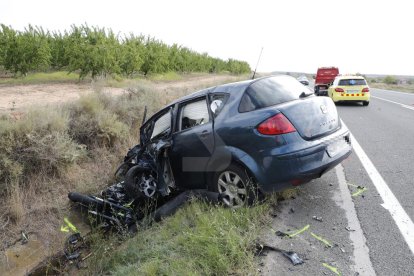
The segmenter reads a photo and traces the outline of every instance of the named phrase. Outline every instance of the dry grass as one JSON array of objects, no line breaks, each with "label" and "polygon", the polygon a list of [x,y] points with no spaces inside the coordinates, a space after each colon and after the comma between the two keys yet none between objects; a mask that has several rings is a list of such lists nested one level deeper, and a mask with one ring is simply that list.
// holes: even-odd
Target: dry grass
[{"label": "dry grass", "polygon": [[36,109],[25,112],[14,118],[3,115],[0,119],[0,186],[0,200],[5,203],[0,211],[0,238],[0,252],[20,237],[20,231],[35,232],[51,244],[61,245],[62,236],[58,230],[63,218],[68,212],[68,204],[67,193],[74,190],[86,193],[95,193],[114,181],[113,175],[123,156],[130,147],[138,143],[138,129],[141,124],[144,106],[148,106],[149,116],[161,108],[165,103],[196,90],[221,83],[238,80],[244,78],[229,76],[229,79],[220,78],[216,81],[203,82],[198,79],[176,85],[172,82],[131,81],[126,88],[129,92],[125,95],[114,98],[102,92],[104,84],[93,83],[96,93],[83,97],[78,101],[59,108]]},{"label": "dry grass", "polygon": [[398,85],[381,83],[370,83],[369,86],[373,88],[383,89],[397,91],[405,92],[414,93],[414,84],[402,84]]}]

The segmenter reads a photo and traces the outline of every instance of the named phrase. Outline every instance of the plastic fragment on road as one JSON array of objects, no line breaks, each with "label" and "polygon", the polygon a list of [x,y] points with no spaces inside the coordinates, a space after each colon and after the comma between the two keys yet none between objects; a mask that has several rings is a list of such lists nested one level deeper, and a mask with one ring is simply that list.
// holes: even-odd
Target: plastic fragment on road
[{"label": "plastic fragment on road", "polygon": [[300,258],[296,252],[290,251],[281,251],[284,256],[290,259],[294,266],[295,265],[296,265],[304,263],[304,261]]},{"label": "plastic fragment on road", "polygon": [[350,183],[348,183],[348,185],[354,187],[358,189],[350,195],[353,197],[355,197],[362,194],[364,191],[369,190],[365,187],[361,186]]},{"label": "plastic fragment on road", "polygon": [[300,234],[309,229],[310,225],[309,224],[300,229],[292,233],[288,234],[288,237],[291,238],[295,236]]},{"label": "plastic fragment on road", "polygon": [[256,245],[256,255],[262,255],[264,250],[269,250],[282,253],[282,255],[289,259],[292,263],[294,265],[303,264],[304,262],[299,256],[296,252],[291,251],[287,251],[282,249],[267,245],[257,244]]},{"label": "plastic fragment on road", "polygon": [[317,220],[315,221],[323,222],[323,221],[322,217],[312,216],[312,219]]},{"label": "plastic fragment on road", "polygon": [[355,197],[361,194],[368,189],[365,187],[359,187],[357,188],[358,190],[352,194],[352,197]]},{"label": "plastic fragment on road", "polygon": [[356,231],[355,230],[348,226],[344,228],[346,229],[346,230],[350,232]]},{"label": "plastic fragment on road", "polygon": [[316,239],[320,241],[326,245],[326,246],[331,248],[332,247],[333,247],[331,243],[323,238],[319,236],[312,232],[311,231],[311,235]]},{"label": "plastic fragment on road", "polygon": [[326,263],[322,263],[323,266],[328,269],[332,272],[336,274],[337,275],[341,276],[342,275],[336,267],[330,266],[330,265]]},{"label": "plastic fragment on road", "polygon": [[66,218],[65,216],[64,221],[66,225],[67,226],[63,226],[63,224],[60,229],[61,232],[69,232],[71,229],[73,232],[74,233],[79,233],[78,229],[71,223],[67,217]]}]

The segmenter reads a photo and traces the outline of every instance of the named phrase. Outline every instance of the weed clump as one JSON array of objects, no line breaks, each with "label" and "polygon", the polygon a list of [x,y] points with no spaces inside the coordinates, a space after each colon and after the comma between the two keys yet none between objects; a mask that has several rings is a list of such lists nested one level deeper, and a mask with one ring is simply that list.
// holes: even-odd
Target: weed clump
[{"label": "weed clump", "polygon": [[[16,121],[9,118],[3,117],[0,121],[0,185],[3,185],[21,180],[26,176],[35,173],[55,174],[84,157],[86,152],[83,147],[72,140],[68,132],[68,128],[69,118],[67,113],[52,109],[47,112],[42,112],[38,110],[32,110],[27,112],[23,117]],[[8,187],[0,187],[4,191]]]}]

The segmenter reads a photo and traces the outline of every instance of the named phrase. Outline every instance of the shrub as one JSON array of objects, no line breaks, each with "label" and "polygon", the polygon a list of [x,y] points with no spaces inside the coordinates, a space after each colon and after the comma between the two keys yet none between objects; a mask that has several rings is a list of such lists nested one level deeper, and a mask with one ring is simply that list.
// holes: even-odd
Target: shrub
[{"label": "shrub", "polygon": [[398,82],[398,81],[395,77],[391,76],[386,76],[383,81],[385,82],[383,83],[390,84],[397,84]]},{"label": "shrub", "polygon": [[112,147],[116,143],[126,138],[129,130],[127,125],[119,120],[119,117],[109,108],[111,104],[111,99],[102,93],[95,93],[80,97],[79,101],[73,104],[69,108],[71,113],[70,126],[70,133],[72,136],[78,143],[87,145],[88,147],[103,146]]},{"label": "shrub", "polygon": [[16,183],[33,173],[58,173],[69,165],[74,163],[86,155],[83,147],[72,140],[67,131],[69,119],[68,114],[57,110],[50,110],[46,113],[34,110],[27,113],[24,117],[17,121],[5,118],[0,119],[0,183]]}]

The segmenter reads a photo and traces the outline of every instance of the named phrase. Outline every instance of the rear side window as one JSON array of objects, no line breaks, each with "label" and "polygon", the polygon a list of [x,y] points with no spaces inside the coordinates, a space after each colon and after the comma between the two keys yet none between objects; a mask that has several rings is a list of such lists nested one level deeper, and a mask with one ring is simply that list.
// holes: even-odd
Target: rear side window
[{"label": "rear side window", "polygon": [[215,118],[217,117],[223,108],[227,100],[228,96],[227,94],[221,93],[219,94],[213,94],[209,95],[210,103],[210,109],[213,116]]},{"label": "rear side window", "polygon": [[268,78],[262,79],[251,84],[246,90],[241,100],[239,107],[239,112],[246,112],[255,110],[266,107],[275,105],[293,100],[298,99],[302,92],[308,92],[310,91],[305,91],[307,88],[294,78],[289,76],[280,76],[278,77]]},{"label": "rear side window", "polygon": [[366,81],[363,79],[343,79],[339,81],[339,85],[341,86],[345,86],[362,85],[366,85]]}]

